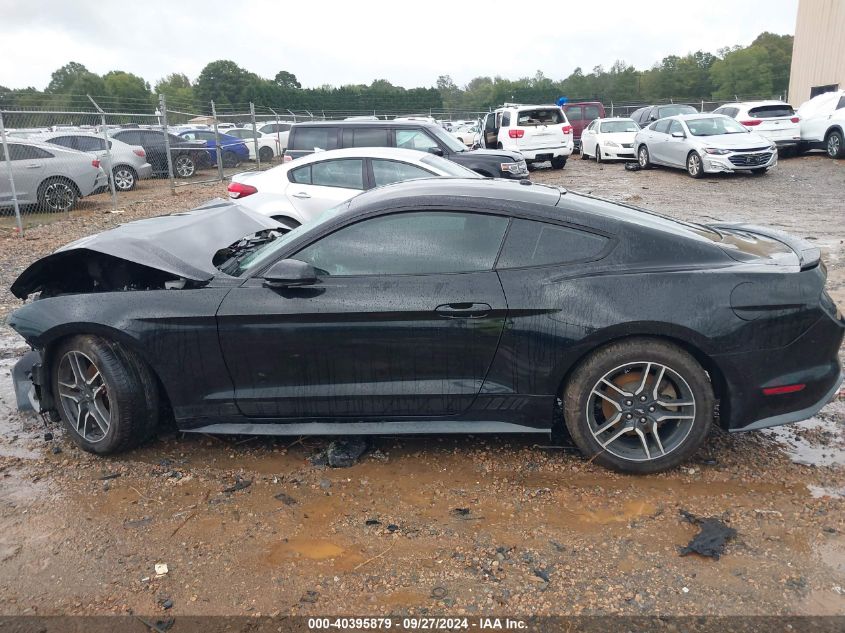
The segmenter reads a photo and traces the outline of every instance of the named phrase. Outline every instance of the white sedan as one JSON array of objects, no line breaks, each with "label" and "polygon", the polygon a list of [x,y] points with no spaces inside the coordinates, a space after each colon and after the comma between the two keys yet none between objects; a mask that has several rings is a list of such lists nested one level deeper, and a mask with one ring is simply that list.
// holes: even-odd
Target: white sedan
[{"label": "white sedan", "polygon": [[226,135],[230,135],[244,140],[248,150],[250,160],[256,160],[255,139],[257,136],[258,144],[258,152],[261,162],[270,163],[275,156],[281,156],[284,149],[275,135],[264,134],[257,132],[251,128],[234,128],[226,131]]},{"label": "white sedan", "polygon": [[481,178],[479,174],[437,155],[409,149],[373,147],[362,147],[316,152],[268,170],[259,172],[246,172],[234,175],[228,187],[229,196],[253,211],[272,217],[290,229],[295,228],[331,208],[366,190],[396,182],[421,178],[442,177]]},{"label": "white sedan", "polygon": [[595,120],[583,130],[581,137],[581,155],[582,159],[594,157],[598,163],[607,160],[635,160],[634,139],[637,132],[641,129],[636,122],[629,118],[608,118]]},{"label": "white sedan", "polygon": [[467,146],[472,147],[478,144],[480,139],[480,133],[478,125],[464,125],[453,129],[452,134]]}]

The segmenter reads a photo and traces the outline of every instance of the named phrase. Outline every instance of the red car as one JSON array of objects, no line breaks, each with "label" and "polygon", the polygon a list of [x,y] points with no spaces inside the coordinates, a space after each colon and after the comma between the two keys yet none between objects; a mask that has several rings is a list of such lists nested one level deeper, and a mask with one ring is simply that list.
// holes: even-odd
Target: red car
[{"label": "red car", "polygon": [[569,121],[573,128],[575,149],[580,152],[581,142],[581,136],[583,129],[596,119],[605,117],[605,110],[601,102],[576,102],[564,104],[562,107]]}]

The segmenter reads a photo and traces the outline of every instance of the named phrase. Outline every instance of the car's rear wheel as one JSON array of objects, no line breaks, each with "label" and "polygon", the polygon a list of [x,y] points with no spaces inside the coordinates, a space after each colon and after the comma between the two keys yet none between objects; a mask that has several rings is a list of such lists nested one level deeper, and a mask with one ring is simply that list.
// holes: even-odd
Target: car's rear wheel
[{"label": "car's rear wheel", "polygon": [[597,163],[601,163],[602,162],[601,153],[601,148],[599,144],[597,142],[595,150],[595,159]]},{"label": "car's rear wheel", "polygon": [[845,143],[842,132],[834,130],[827,135],[825,146],[827,155],[832,158],[842,158],[845,154]]},{"label": "car's rear wheel", "polygon": [[196,173],[196,164],[191,156],[183,154],[176,157],[173,166],[175,174],[181,178],[190,178]]},{"label": "car's rear wheel", "polygon": [[552,168],[557,169],[562,169],[566,166],[567,159],[563,157],[554,157],[551,161]]},{"label": "car's rear wheel", "polygon": [[648,149],[646,145],[641,145],[638,150],[637,155],[637,159],[640,169],[647,169],[651,166],[649,153]]},{"label": "car's rear wheel", "polygon": [[137,175],[134,169],[127,166],[121,165],[113,168],[113,178],[115,189],[122,192],[129,191],[135,188],[137,181]]},{"label": "car's rear wheel", "polygon": [[56,177],[45,180],[39,187],[37,195],[38,204],[42,210],[50,212],[66,212],[71,210],[77,203],[79,196],[75,184],[64,178]]},{"label": "car's rear wheel", "polygon": [[706,437],[713,419],[714,395],[707,375],[699,363],[689,354],[675,345],[658,339],[638,338],[612,343],[594,352],[573,372],[563,394],[565,422],[571,436],[584,455],[594,461],[617,471],[633,473],[651,473],[674,467],[686,460],[697,450]]},{"label": "car's rear wheel", "polygon": [[273,150],[269,147],[264,146],[259,149],[259,158],[261,162],[270,163],[274,156]]},{"label": "car's rear wheel", "polygon": [[70,338],[59,345],[52,357],[52,388],[57,410],[73,441],[84,450],[100,454],[107,454],[132,448],[149,436],[158,408],[157,397],[148,402],[156,383],[148,381],[151,375],[142,373],[138,361],[119,345],[96,336],[81,335]]},{"label": "car's rear wheel", "polygon": [[689,153],[686,163],[687,171],[690,176],[697,179],[702,177],[704,173],[701,157],[697,152],[694,151]]}]

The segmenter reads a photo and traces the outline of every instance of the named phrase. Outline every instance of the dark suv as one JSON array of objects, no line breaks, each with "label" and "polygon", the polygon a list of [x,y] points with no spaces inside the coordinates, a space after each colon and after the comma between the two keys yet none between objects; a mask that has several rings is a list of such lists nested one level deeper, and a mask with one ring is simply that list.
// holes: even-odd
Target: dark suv
[{"label": "dark suv", "polygon": [[285,162],[312,153],[315,149],[326,150],[355,147],[396,147],[429,152],[446,158],[484,176],[506,178],[525,178],[529,175],[526,163],[521,153],[505,150],[468,150],[464,144],[437,124],[415,121],[328,121],[320,122],[298,123],[292,126],[284,156]]},{"label": "dark suv", "polygon": [[654,121],[671,116],[687,114],[697,114],[698,110],[690,105],[680,104],[668,104],[664,105],[656,105],[648,106],[635,110],[630,116],[640,127],[644,128]]},{"label": "dark suv", "polygon": [[[152,166],[154,176],[167,176],[169,172],[164,132],[159,130],[128,128],[111,132],[109,136],[131,145],[142,146],[145,151],[147,160]],[[189,141],[173,134],[168,134],[168,138],[172,157],[174,176],[181,178],[191,178],[197,170],[213,166],[205,141]]]}]

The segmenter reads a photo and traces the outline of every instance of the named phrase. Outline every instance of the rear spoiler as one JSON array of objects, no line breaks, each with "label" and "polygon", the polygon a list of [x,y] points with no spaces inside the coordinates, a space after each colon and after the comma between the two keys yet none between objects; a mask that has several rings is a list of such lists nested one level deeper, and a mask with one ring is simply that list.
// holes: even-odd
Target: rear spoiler
[{"label": "rear spoiler", "polygon": [[706,225],[717,230],[721,229],[745,232],[760,235],[781,242],[793,251],[798,258],[801,270],[811,269],[820,263],[821,255],[821,249],[800,238],[794,236],[782,231],[756,225],[740,223],[718,223]]}]

